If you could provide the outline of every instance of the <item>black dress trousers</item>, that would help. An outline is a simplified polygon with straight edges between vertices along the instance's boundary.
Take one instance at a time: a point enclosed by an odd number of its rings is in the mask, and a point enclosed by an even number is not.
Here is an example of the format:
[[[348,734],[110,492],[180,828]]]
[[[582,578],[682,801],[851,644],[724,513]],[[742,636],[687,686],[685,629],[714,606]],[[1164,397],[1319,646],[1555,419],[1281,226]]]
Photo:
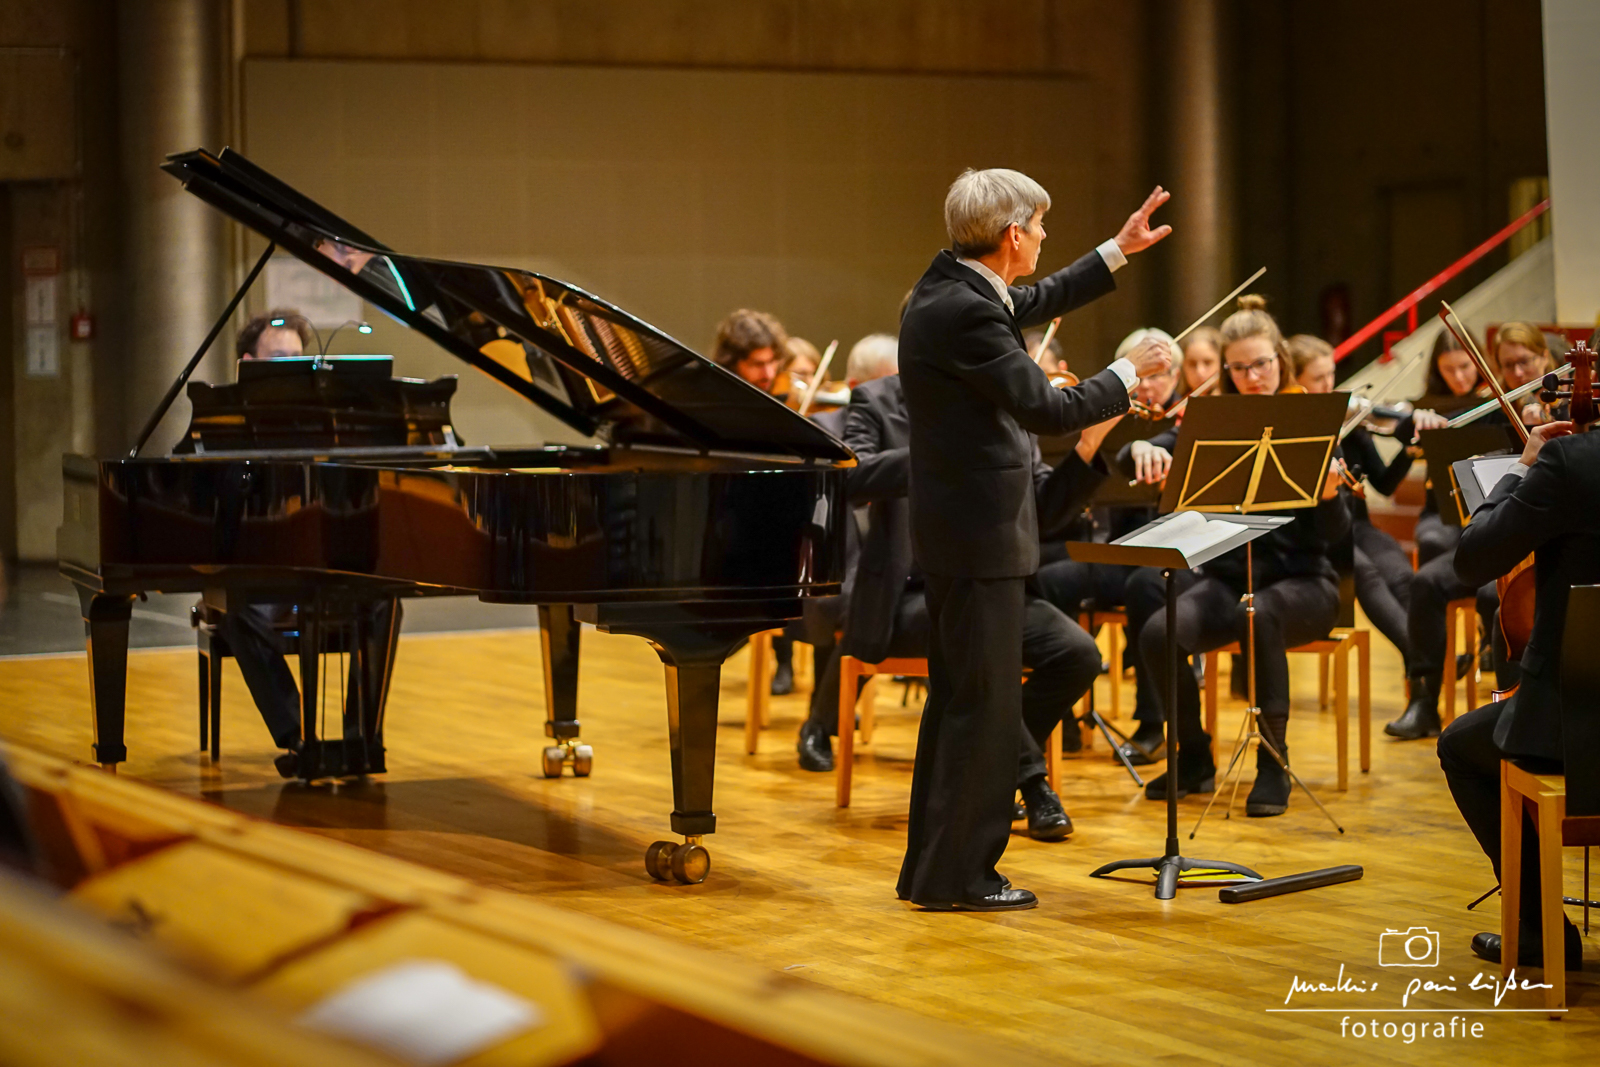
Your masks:
[[[1025,590],[1025,578],[977,579],[928,576],[926,588],[930,624],[929,695],[921,722],[911,799],[907,850],[897,887],[899,897],[921,903],[945,903],[978,898],[1000,892],[1004,884],[995,867],[1008,843],[1017,773],[1018,736],[1021,729],[1021,683]]]

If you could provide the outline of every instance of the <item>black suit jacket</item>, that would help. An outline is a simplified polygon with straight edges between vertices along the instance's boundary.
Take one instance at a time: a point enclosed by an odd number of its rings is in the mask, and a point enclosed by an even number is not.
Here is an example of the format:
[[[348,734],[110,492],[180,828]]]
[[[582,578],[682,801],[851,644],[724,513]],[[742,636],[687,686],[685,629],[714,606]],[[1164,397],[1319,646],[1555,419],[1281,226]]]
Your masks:
[[[848,597],[843,652],[873,663],[887,656],[899,602],[914,571],[908,492],[910,477],[910,426],[901,378],[897,374],[855,387],[847,408],[843,439],[857,455],[858,466],[851,471],[846,491],[852,507],[866,506],[866,528]],[[1107,473],[1099,458],[1092,467],[1073,452],[1055,469],[1042,461],[1036,442],[1031,442],[1028,494],[1031,502],[1037,497],[1037,511],[1050,537],[1073,521]]]
[[[931,575],[990,579],[1028,576],[1038,568],[1040,537],[1032,489],[1033,434],[1060,436],[1126,412],[1129,398],[1121,380],[1108,369],[1072,389],[1055,389],[1027,353],[1020,331],[1077,308],[1114,289],[1111,272],[1095,252],[1030,287],[1010,287],[1016,313],[1010,313],[989,284],[947,250],[940,252],[913,290],[901,324],[899,362],[910,426],[910,516],[917,562]]]
[[[1531,638],[1521,658],[1522,681],[1497,722],[1494,741],[1507,754],[1562,759],[1560,655],[1570,586],[1600,583],[1600,433],[1592,432],[1557,439],[1545,444],[1536,463],[1521,480],[1508,475],[1496,485],[1488,500],[1472,515],[1456,549],[1455,570],[1464,583],[1476,587],[1503,575],[1530,553],[1535,554],[1536,608]]]

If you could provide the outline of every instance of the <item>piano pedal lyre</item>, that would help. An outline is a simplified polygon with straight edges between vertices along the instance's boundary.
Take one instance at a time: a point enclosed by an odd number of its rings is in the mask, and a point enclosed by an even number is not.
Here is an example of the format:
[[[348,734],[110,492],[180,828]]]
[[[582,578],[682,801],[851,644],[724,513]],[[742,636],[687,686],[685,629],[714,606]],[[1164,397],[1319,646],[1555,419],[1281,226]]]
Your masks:
[[[710,869],[709,851],[702,845],[700,836],[688,836],[681,845],[668,841],[657,841],[650,845],[646,855],[646,869],[653,879],[660,882],[676,881],[682,884],[700,884],[706,880]]]
[[[574,777],[588,777],[592,774],[593,751],[590,745],[571,738],[546,747],[542,753],[542,770],[545,777],[554,778],[561,777],[566,766],[570,764]]]

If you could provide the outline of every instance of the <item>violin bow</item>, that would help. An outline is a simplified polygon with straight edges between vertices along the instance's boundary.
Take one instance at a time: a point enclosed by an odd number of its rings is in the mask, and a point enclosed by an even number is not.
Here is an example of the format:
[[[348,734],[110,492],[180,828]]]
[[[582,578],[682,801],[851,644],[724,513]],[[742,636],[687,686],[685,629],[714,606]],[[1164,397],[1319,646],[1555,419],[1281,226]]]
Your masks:
[[[798,410],[798,414],[802,416],[807,414],[825,378],[826,373],[839,346],[839,342],[836,338],[829,344],[820,361],[817,370],[807,388],[805,396]]]
[[[1032,359],[1036,364],[1040,363],[1042,357],[1058,329],[1062,318],[1058,315],[1049,324],[1039,343],[1031,354]]]
[[[1266,273],[1267,268],[1262,266],[1243,282],[1215,304],[1199,318],[1173,338],[1172,343],[1175,348],[1181,343],[1182,339],[1197,329],[1253,284]],[[1182,413],[1191,397],[1202,394],[1213,387],[1220,379],[1222,369],[1220,351],[1218,370],[1195,388],[1187,392],[1166,411],[1167,417],[1173,417]]]
[[[1529,436],[1526,428],[1507,397],[1506,392],[1464,326],[1458,331],[1455,324],[1461,321],[1447,301],[1441,301],[1440,319],[1458,342],[1473,357],[1480,371],[1495,393],[1497,401],[1520,436],[1523,443],[1527,442]]]

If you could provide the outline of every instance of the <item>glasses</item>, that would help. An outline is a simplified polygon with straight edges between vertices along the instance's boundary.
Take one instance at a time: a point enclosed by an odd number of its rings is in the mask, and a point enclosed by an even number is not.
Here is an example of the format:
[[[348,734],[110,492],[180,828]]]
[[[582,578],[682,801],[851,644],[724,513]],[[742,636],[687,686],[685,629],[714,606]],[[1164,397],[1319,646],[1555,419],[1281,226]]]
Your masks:
[[[1275,362],[1275,357],[1266,357],[1248,364],[1230,363],[1224,365],[1230,373],[1239,376],[1257,376],[1263,374],[1267,368]]]
[[[1501,366],[1503,370],[1509,372],[1520,373],[1535,369],[1543,360],[1539,357],[1510,360],[1501,360]]]

